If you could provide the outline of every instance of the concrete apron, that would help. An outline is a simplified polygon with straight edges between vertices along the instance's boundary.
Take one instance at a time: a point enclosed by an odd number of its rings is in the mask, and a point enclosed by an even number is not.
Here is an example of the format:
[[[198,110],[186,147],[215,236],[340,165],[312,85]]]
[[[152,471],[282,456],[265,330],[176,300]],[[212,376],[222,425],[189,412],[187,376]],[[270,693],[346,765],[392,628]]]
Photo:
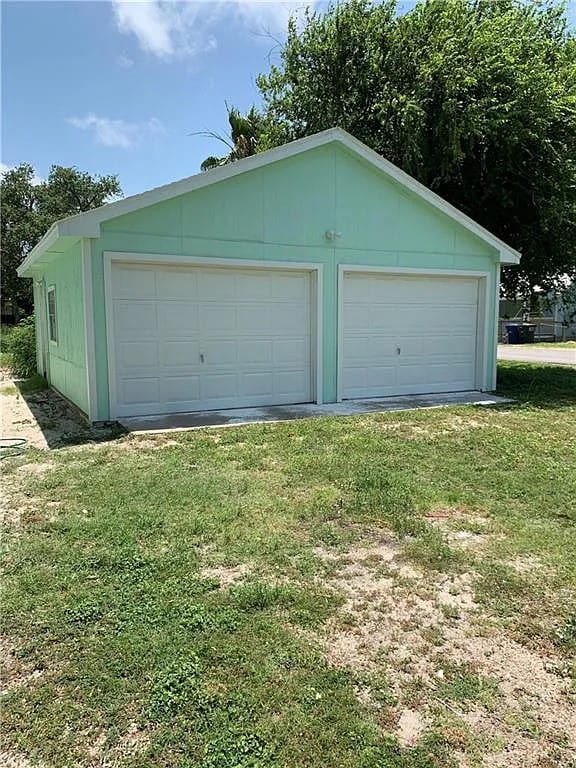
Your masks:
[[[309,404],[216,410],[151,416],[122,418],[117,421],[129,432],[139,434],[190,430],[206,428],[229,427],[251,424],[288,421],[315,417],[338,416],[352,416],[370,413],[382,413],[390,411],[445,407],[457,405],[497,405],[514,402],[510,399],[477,391],[355,400],[321,405]]]

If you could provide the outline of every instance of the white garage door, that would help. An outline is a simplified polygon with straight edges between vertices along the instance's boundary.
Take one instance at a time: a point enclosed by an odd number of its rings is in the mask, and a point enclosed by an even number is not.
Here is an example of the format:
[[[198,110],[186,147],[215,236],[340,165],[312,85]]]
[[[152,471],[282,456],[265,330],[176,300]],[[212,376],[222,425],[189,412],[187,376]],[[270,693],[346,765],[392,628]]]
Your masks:
[[[344,275],[341,359],[341,396],[345,399],[472,390],[476,388],[476,363],[479,280],[466,278],[410,277],[351,272]]]
[[[309,402],[312,398],[311,303],[311,276],[306,272],[226,268],[202,268],[114,263],[112,268],[113,358],[111,408],[114,416],[144,415],[237,407]]]

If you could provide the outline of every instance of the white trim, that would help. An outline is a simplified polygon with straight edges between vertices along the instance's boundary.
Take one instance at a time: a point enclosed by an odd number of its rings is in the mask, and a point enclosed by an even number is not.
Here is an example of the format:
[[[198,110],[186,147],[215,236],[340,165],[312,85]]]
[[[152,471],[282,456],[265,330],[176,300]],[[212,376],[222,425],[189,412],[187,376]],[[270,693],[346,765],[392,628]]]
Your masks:
[[[54,244],[60,237],[58,226],[58,221],[51,226],[43,237],[34,247],[29,253],[17,269],[17,273],[19,277],[25,276],[25,272],[37,261],[40,256]]]
[[[323,399],[322,391],[323,381],[322,292],[323,288],[323,264],[315,262],[266,261],[207,257],[184,257],[180,255],[115,252],[105,251],[103,255],[105,299],[107,353],[108,363],[109,409],[109,420],[118,419],[117,410],[116,374],[113,317],[112,278],[112,263],[152,264],[197,267],[214,267],[243,269],[310,272],[312,278],[311,293],[316,302],[316,312],[312,314],[315,327],[310,329],[315,341],[316,364],[312,363],[312,391],[315,396],[314,402],[322,405]]]
[[[103,255],[105,266],[107,260],[111,261],[143,263],[156,263],[160,265],[195,266],[204,266],[221,267],[234,266],[240,268],[256,268],[307,271],[322,269],[323,264],[319,262],[302,262],[267,260],[235,258],[184,256],[177,254],[163,254],[104,251]]]
[[[91,248],[90,239],[83,238],[81,243],[82,263],[83,300],[84,312],[85,354],[87,385],[88,419],[93,422],[97,419],[97,387],[95,341],[93,290]]]
[[[402,275],[450,277],[488,277],[490,273],[485,270],[473,270],[442,268],[437,269],[431,268],[421,268],[367,265],[353,265],[339,264],[339,270],[347,272],[357,272],[370,273],[377,272]]]
[[[474,389],[485,391],[490,389],[487,368],[489,335],[488,330],[489,306],[489,298],[490,294],[488,283],[491,272],[472,270],[428,269],[339,264],[338,268],[337,285],[337,305],[338,309],[337,330],[337,358],[336,373],[337,377],[336,390],[336,402],[343,402],[342,390],[343,340],[344,335],[343,302],[344,280],[346,273],[376,273],[403,276],[428,276],[438,278],[474,278],[478,280],[477,335],[476,344],[475,385]]]
[[[494,321],[493,342],[494,355],[490,375],[488,380],[490,384],[489,391],[496,391],[497,387],[497,350],[499,339],[499,317],[500,295],[501,267],[498,263],[496,267],[494,293],[494,305],[493,309]]]
[[[50,346],[58,347],[59,341],[58,307],[58,302],[56,284],[52,283],[47,286],[46,291],[46,306],[47,328],[47,337]],[[54,297],[54,314],[55,334],[55,338],[52,337],[50,317],[50,294],[52,293]]]
[[[482,391],[490,390],[488,375],[488,359],[490,336],[488,332],[488,321],[490,316],[489,307],[489,303],[490,293],[488,284],[490,276],[487,272],[486,277],[479,280],[477,303],[477,328],[476,351],[476,388]]]
[[[100,223],[199,189],[330,143],[337,142],[438,209],[497,250],[502,263],[518,264],[522,255],[432,191],[342,129],[333,128],[212,170],[201,173],[100,207],[87,212],[63,219],[55,223],[30,253],[18,269],[18,274],[23,277],[35,261],[60,237],[81,237],[96,238],[100,236]]]
[[[34,312],[36,327],[36,347],[37,369],[40,374],[49,382],[49,363],[48,340],[46,321],[46,296],[44,278],[39,280],[35,277],[33,283]]]
[[[117,401],[116,384],[116,372],[114,339],[113,318],[112,283],[112,268],[113,254],[106,252],[103,255],[103,266],[105,306],[106,346],[108,377],[108,382],[109,420],[116,418],[116,405]]]

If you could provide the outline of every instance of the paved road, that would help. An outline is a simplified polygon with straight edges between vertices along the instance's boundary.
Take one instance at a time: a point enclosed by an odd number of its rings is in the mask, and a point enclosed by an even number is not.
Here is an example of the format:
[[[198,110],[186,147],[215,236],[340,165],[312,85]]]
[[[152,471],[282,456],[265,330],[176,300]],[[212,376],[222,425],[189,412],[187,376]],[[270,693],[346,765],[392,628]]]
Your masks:
[[[569,348],[563,349],[559,348],[533,347],[525,345],[514,345],[500,344],[498,347],[498,359],[503,360],[511,360],[538,363],[546,363],[560,365],[567,365],[576,367],[576,348]]]

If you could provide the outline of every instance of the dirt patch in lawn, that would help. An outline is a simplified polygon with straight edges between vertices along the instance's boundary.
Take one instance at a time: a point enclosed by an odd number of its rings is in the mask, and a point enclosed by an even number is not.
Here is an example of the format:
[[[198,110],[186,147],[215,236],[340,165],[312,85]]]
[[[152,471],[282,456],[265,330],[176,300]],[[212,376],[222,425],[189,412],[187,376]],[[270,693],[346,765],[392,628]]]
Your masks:
[[[495,748],[482,765],[522,768],[550,765],[568,765],[576,756],[576,699],[569,680],[557,673],[562,666],[558,659],[528,648],[513,640],[474,600],[475,573],[444,574],[421,570],[402,561],[400,546],[391,543],[382,550],[382,544],[351,549],[335,560],[332,553],[323,558],[333,566],[328,585],[345,597],[339,613],[326,625],[322,640],[329,665],[347,668],[369,675],[384,672],[398,702],[385,720],[395,724],[395,734],[405,745],[417,743],[439,709],[458,719]],[[367,706],[371,696],[364,689],[359,691],[358,699]]]
[[[218,580],[220,584],[220,589],[224,589],[232,585],[244,580],[247,575],[252,571],[252,565],[248,563],[242,563],[235,566],[216,566],[203,568],[200,572],[201,576],[205,578],[210,578]]]
[[[114,768],[125,764],[126,758],[133,758],[145,751],[150,742],[150,735],[142,730],[137,722],[132,722],[114,746],[110,747],[106,746],[107,736],[105,731],[101,731],[88,748],[89,768]]]
[[[0,765],[4,768],[44,768],[45,764],[36,761],[33,766],[29,760],[23,756],[11,751],[0,750]]]

